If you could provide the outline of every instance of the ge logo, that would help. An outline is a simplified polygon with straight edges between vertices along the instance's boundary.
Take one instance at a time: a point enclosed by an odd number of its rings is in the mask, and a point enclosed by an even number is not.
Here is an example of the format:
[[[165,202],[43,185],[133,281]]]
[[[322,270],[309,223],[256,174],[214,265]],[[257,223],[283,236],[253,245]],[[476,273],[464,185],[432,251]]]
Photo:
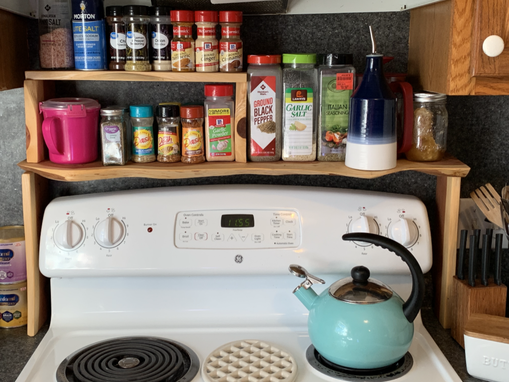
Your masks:
[[[235,262],[239,264],[243,262],[243,256],[241,255],[236,255],[235,258]]]

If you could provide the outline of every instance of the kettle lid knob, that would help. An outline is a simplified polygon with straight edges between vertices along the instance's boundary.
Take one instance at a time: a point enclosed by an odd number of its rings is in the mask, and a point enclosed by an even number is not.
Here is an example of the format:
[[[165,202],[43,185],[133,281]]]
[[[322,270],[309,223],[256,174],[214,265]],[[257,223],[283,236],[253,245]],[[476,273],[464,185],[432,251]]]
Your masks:
[[[370,272],[368,268],[364,266],[357,266],[353,268],[352,267],[351,274],[353,281],[352,281],[355,286],[365,286],[368,284],[368,280],[370,276]]]

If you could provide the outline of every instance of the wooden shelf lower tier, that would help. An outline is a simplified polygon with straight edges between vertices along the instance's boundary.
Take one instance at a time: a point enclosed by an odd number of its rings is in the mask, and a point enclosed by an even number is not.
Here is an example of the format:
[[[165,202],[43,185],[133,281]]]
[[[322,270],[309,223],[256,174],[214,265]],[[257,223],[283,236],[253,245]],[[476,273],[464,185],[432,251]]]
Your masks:
[[[248,174],[261,175],[331,175],[370,179],[403,171],[416,171],[436,176],[465,177],[468,173],[470,168],[455,158],[449,157],[444,160],[436,162],[413,162],[403,159],[398,160],[397,168],[381,171],[362,171],[349,168],[345,166],[344,162],[287,162],[283,161],[273,162],[250,162],[246,163],[230,162],[207,162],[199,164],[167,163],[152,162],[143,164],[130,162],[124,166],[103,166],[101,161],[79,165],[62,165],[53,163],[47,160],[39,163],[30,163],[23,161],[18,164],[23,170],[33,172],[46,178],[61,181],[84,181],[130,177],[165,179],[175,179]]]

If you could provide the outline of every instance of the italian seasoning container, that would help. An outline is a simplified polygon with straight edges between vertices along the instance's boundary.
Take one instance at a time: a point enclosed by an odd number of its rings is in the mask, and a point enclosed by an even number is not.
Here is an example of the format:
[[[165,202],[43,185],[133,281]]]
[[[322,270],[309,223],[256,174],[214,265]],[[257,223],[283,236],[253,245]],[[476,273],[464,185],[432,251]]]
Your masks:
[[[157,108],[158,136],[158,152],[157,161],[162,162],[180,162],[181,160],[179,136],[180,114],[178,105],[165,105],[159,104]]]
[[[192,27],[194,23],[194,14],[192,11],[180,10],[171,11],[171,19],[173,23],[173,34],[174,36],[171,42],[172,71],[181,71],[188,72],[195,71],[195,42],[192,36]]]
[[[282,117],[281,113],[282,91],[282,71],[280,66],[281,60],[281,55],[250,55],[248,58],[248,101],[249,105],[248,112],[249,118],[248,141],[248,159],[251,161],[278,161],[281,157],[281,137],[282,133],[281,128]]]
[[[138,6],[132,5],[123,7],[124,14],[123,18],[126,28],[126,58],[125,71],[150,71],[152,67],[151,67],[149,55],[149,41],[148,26],[150,19],[148,15],[148,8],[145,6]]]
[[[124,70],[126,59],[126,37],[125,26],[123,20],[123,6],[110,6],[106,8],[106,14],[107,28],[109,39],[109,70],[122,71]]]
[[[151,15],[150,19],[152,27],[151,40],[152,61],[153,71],[172,71],[171,62],[171,40],[172,34],[171,30],[170,13],[169,8],[162,6],[157,6],[149,8]]]
[[[205,161],[204,149],[203,126],[203,117],[204,115],[203,106],[197,105],[191,105],[187,106],[182,106],[180,110],[181,111],[182,131],[182,152],[181,161],[184,163],[201,163]]]
[[[414,93],[414,116],[413,141],[411,149],[405,153],[408,160],[415,161],[437,161],[443,159],[446,150],[448,119],[448,113],[446,107],[446,94],[427,92]]]
[[[215,85],[205,85],[205,94],[206,98],[204,102],[206,123],[205,127],[206,137],[206,147],[207,145],[206,155],[207,161],[232,161],[235,159],[234,134],[233,128],[235,119],[234,114],[233,85],[229,84],[219,84]]]
[[[217,72],[219,67],[218,45],[218,41],[216,38],[216,27],[218,20],[218,13],[214,11],[195,11],[195,17],[197,28],[197,38],[195,44],[196,72]]]
[[[140,105],[138,106],[130,106],[131,122],[133,133],[133,144],[132,161],[141,163],[152,162],[156,160],[154,144],[153,125],[153,114],[151,105]]]
[[[355,88],[355,68],[352,66],[353,62],[353,54],[321,54],[318,57],[319,68],[318,66],[319,85],[318,100],[319,109],[318,122],[318,152],[317,156],[319,161],[345,161],[347,133],[348,131],[350,98]]]
[[[282,159],[286,161],[312,161],[316,159],[316,135],[315,94],[318,88],[317,81],[317,71],[315,67],[316,59],[316,54],[283,54],[283,89],[284,93],[283,112],[283,123],[282,127],[283,135],[283,142]]]
[[[220,72],[241,72],[243,68],[243,46],[242,41],[240,38],[240,27],[242,23],[242,11],[221,11],[219,14],[219,19],[221,26],[221,39],[219,44],[220,54]]]
[[[102,159],[103,165],[125,165],[130,158],[129,138],[129,109],[123,106],[110,106],[101,110],[101,121],[100,125],[102,150]]]

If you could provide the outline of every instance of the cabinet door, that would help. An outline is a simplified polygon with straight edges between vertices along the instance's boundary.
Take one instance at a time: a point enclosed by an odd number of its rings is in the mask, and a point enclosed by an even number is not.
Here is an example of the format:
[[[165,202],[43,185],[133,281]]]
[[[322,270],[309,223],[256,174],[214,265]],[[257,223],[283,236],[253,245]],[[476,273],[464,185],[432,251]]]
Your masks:
[[[505,76],[509,76],[509,0],[475,0],[474,24],[472,30],[472,50],[471,71],[473,76],[489,76],[494,77]],[[487,37],[493,35],[501,37],[505,43],[505,47],[501,54],[495,57],[489,57],[483,50],[483,44]]]

